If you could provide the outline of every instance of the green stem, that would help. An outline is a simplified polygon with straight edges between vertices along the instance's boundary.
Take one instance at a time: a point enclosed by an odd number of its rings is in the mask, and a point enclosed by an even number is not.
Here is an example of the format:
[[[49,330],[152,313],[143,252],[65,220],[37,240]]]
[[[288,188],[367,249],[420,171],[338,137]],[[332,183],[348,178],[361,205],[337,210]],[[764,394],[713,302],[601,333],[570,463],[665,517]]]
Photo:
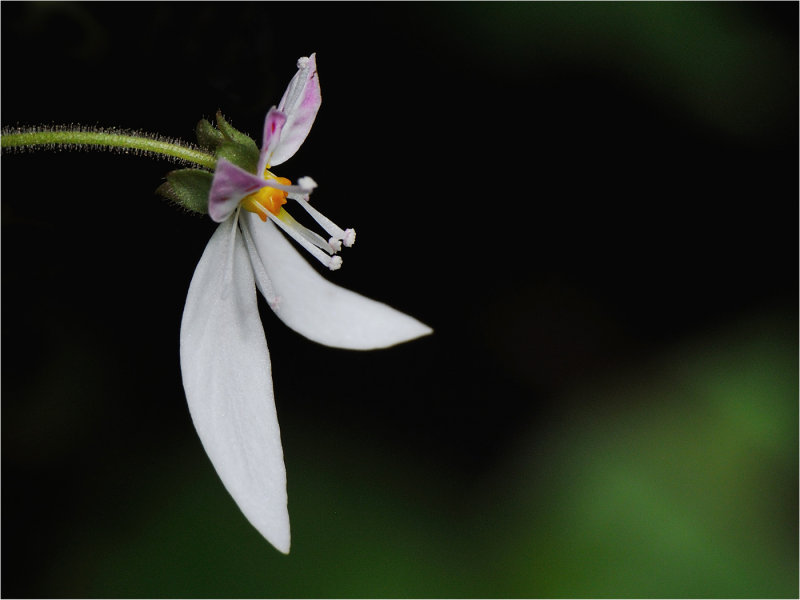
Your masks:
[[[130,150],[163,156],[175,160],[191,163],[212,170],[217,162],[215,156],[176,140],[171,140],[148,134],[101,130],[55,128],[48,130],[4,130],[0,139],[0,148],[8,149],[65,148],[90,147],[123,151]]]

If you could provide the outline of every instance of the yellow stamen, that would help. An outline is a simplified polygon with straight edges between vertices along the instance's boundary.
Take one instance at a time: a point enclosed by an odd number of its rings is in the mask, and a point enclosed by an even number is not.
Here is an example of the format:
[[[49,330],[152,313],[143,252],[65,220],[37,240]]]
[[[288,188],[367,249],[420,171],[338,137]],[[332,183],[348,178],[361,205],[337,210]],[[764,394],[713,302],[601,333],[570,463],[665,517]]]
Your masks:
[[[277,216],[281,210],[281,206],[286,204],[288,193],[278,189],[270,187],[264,187],[245,197],[240,204],[242,208],[259,216],[262,221],[266,221],[268,217],[267,211]],[[268,171],[264,176],[267,181],[272,179],[281,184],[286,185],[292,185],[291,181],[283,177],[277,177]]]

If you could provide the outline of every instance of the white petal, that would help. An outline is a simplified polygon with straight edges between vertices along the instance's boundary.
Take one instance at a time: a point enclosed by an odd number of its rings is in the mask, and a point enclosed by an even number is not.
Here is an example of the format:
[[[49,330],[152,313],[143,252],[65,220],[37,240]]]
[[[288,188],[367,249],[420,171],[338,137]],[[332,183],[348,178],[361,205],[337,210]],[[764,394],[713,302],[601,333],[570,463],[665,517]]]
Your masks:
[[[289,553],[290,537],[285,468],[272,387],[270,359],[259,315],[252,268],[245,245],[232,217],[221,224],[211,238],[197,267],[190,286],[182,320],[180,342],[182,376],[191,416],[204,447],[223,483],[244,514],[260,533],[281,552]]]
[[[392,308],[331,283],[320,275],[298,252],[270,221],[264,223],[249,212],[244,218],[264,267],[263,269],[256,268],[256,273],[266,273],[270,281],[262,283],[258,277],[258,287],[272,288],[277,299],[273,307],[277,316],[297,332],[318,343],[335,347],[364,350],[391,346],[431,333],[431,329],[419,321]]]

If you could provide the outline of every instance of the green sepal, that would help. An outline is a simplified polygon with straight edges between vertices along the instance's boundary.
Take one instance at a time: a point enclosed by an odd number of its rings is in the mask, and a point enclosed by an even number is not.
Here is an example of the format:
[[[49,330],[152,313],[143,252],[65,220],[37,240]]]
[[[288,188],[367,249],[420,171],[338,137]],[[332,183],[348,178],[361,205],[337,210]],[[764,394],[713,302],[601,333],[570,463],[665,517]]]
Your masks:
[[[169,172],[166,176],[166,181],[155,191],[159,194],[178,204],[189,211],[202,214],[208,214],[208,207],[209,195],[213,179],[212,172],[196,169],[182,169]]]
[[[218,146],[216,153],[217,159],[223,158],[251,173],[256,173],[259,156],[257,151],[254,153],[242,145],[231,142],[224,142]]]
[[[256,173],[259,157],[259,150],[254,140],[245,134],[237,130],[228,123],[222,114],[218,111],[216,116],[217,128],[224,138],[222,142],[217,145],[217,158],[225,158],[240,167],[251,173]]]
[[[229,141],[251,146],[257,151],[257,147],[255,141],[247,135],[239,131],[229,124],[220,111],[219,110],[216,114],[217,127],[224,137]]]
[[[215,150],[225,139],[221,131],[215,128],[213,124],[204,118],[198,122],[198,123],[195,129],[197,139],[200,146],[210,150]]]

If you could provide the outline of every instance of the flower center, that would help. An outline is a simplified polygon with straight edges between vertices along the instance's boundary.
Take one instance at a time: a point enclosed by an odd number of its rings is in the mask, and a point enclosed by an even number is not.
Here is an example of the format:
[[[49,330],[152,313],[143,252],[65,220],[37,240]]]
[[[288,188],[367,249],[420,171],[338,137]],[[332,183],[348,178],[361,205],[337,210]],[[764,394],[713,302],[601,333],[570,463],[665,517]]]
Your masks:
[[[241,207],[250,212],[257,214],[262,221],[266,221],[268,217],[267,211],[277,216],[279,214],[282,205],[286,204],[288,193],[278,189],[266,186],[260,189],[244,198],[241,202]],[[265,180],[269,181],[271,179],[283,185],[292,185],[292,183],[288,178],[274,176],[271,172],[266,171],[265,176]]]

